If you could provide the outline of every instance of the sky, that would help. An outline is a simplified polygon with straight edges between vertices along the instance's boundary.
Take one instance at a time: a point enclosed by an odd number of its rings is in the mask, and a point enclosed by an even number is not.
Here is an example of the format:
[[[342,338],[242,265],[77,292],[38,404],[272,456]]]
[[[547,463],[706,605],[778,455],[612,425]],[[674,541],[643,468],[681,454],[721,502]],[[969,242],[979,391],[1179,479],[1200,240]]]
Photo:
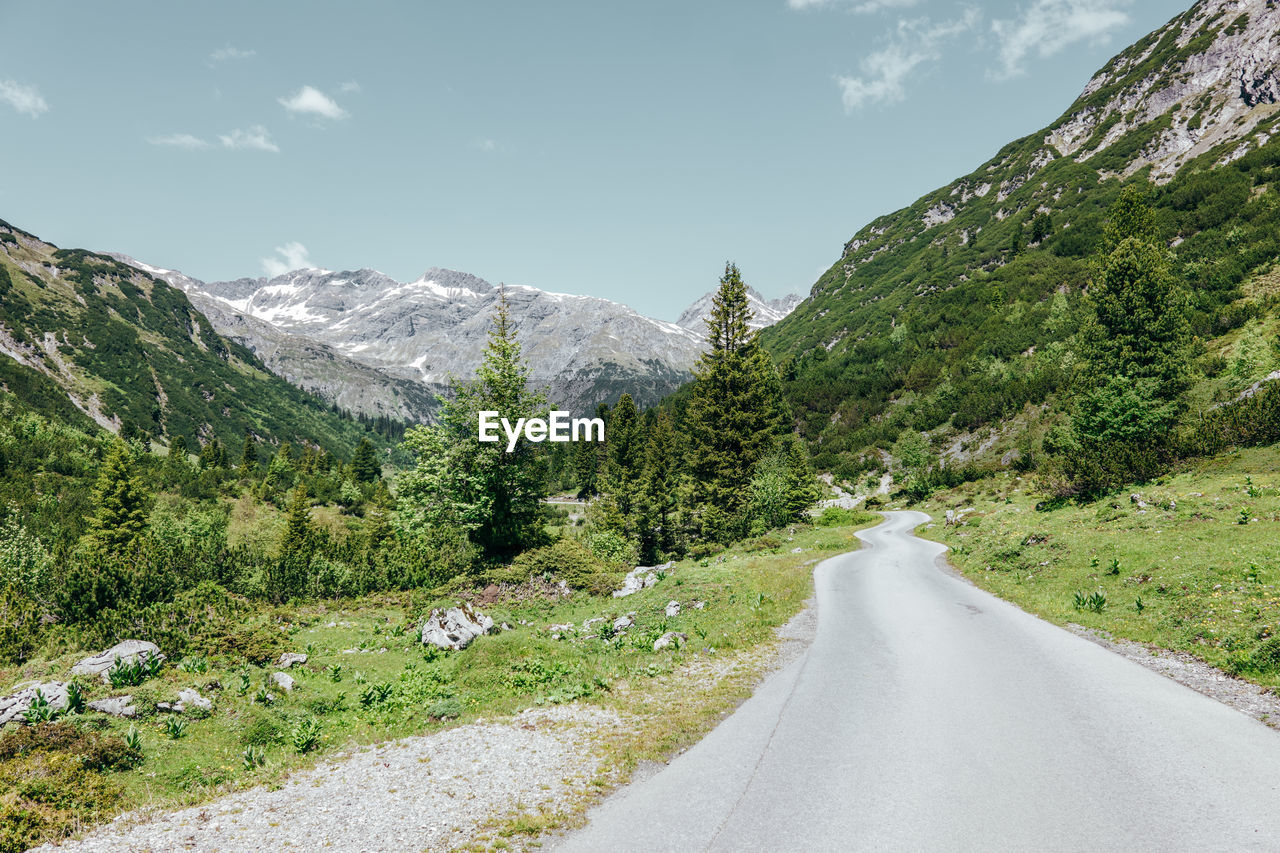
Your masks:
[[[438,265],[501,282],[609,298],[667,320],[716,285],[726,261],[737,262],[746,281],[768,297],[807,291],[861,226],[978,167],[1003,146],[1054,121],[1108,58],[1187,8],[1191,0],[1010,0],[977,4],[940,0],[647,0],[643,2],[318,2],[121,3],[0,0],[0,218],[61,246],[119,252],[208,281],[274,274],[305,265],[337,270],[370,267],[407,282]]]

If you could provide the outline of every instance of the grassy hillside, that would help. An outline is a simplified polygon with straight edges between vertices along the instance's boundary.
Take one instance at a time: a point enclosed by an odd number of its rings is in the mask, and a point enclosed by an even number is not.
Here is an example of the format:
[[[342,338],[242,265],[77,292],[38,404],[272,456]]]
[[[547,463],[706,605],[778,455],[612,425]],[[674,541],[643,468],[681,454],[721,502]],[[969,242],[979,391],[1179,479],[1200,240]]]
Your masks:
[[[1035,493],[1030,480],[1008,473],[938,494],[923,507],[940,519],[948,508],[961,513],[961,523],[951,528],[938,523],[920,532],[952,547],[950,561],[977,584],[1057,624],[1075,623],[1162,648],[1188,652],[1214,665],[1270,687],[1280,687],[1280,558],[1275,547],[1280,531],[1280,446],[1238,451],[1195,464],[1143,488],[1088,503],[1046,507]]]
[[[1070,378],[1074,364],[1070,341],[1081,319],[1080,298],[1091,277],[1091,261],[1107,209],[1127,183],[1146,187],[1180,282],[1193,293],[1192,324],[1200,338],[1211,339],[1273,314],[1277,303],[1266,272],[1280,255],[1280,172],[1279,105],[1263,99],[1251,104],[1237,78],[1202,83],[1204,63],[1226,64],[1252,40],[1269,38],[1275,12],[1259,3],[1260,15],[1229,16],[1205,1],[1110,61],[1057,123],[1012,143],[971,173],[860,230],[794,314],[763,334],[766,345],[782,367],[790,401],[820,466],[850,475],[879,463],[869,448],[886,447],[904,430],[983,431],[1054,397]],[[1200,366],[1209,377],[1221,367],[1213,352]]]
[[[0,220],[0,382],[33,410],[73,426],[86,427],[94,422],[113,431],[142,432],[167,443],[181,435],[191,448],[217,437],[228,447],[239,447],[247,431],[268,443],[309,442],[346,454],[370,431],[271,373],[248,350],[219,336],[182,292],[130,266],[91,251],[59,249]]]

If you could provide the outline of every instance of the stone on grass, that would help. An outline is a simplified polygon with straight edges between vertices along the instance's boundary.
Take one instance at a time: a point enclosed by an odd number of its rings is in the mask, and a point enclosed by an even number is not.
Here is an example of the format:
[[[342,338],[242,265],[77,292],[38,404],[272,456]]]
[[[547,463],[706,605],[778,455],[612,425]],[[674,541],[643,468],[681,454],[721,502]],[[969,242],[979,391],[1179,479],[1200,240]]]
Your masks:
[[[133,696],[127,695],[108,697],[90,702],[86,706],[89,710],[114,716],[131,718],[136,716],[137,710],[133,702]]]
[[[65,711],[69,706],[67,684],[60,682],[48,682],[46,683],[33,683],[4,698],[0,698],[0,727],[14,721],[22,721],[26,712],[34,701],[38,691],[55,711]]]
[[[109,673],[116,665],[116,659],[125,664],[131,664],[139,660],[146,660],[153,657],[163,661],[165,657],[154,643],[138,640],[125,640],[109,649],[82,660],[72,668],[72,673],[78,675],[99,675],[104,683],[110,683]]]
[[[612,597],[624,597],[653,586],[659,581],[659,573],[671,573],[675,563],[670,561],[662,565],[651,567],[640,566],[628,572],[620,589],[613,591]]]
[[[280,657],[276,663],[277,668],[286,669],[290,668],[296,664],[306,664],[308,660],[308,655],[304,653],[300,653],[284,652]]]
[[[289,692],[294,689],[295,681],[291,676],[283,672],[275,672],[272,676],[273,682],[284,691]]]
[[[653,650],[657,651],[674,645],[678,648],[682,644],[687,642],[688,638],[686,634],[682,632],[668,631],[656,640],[653,645]]]
[[[614,633],[620,633],[634,626],[635,622],[635,612],[616,618],[612,624]]]
[[[681,610],[681,606],[679,602],[674,600],[668,602],[665,608],[665,615],[668,617],[673,617],[678,616]]]
[[[421,640],[424,645],[430,644],[444,650],[460,650],[465,648],[478,636],[491,632],[494,627],[493,619],[474,609],[468,604],[464,603],[459,606],[446,610],[439,608],[432,610],[422,629]]]
[[[572,633],[576,631],[576,625],[573,623],[559,623],[550,625],[548,629],[553,639],[559,639],[563,636]]]

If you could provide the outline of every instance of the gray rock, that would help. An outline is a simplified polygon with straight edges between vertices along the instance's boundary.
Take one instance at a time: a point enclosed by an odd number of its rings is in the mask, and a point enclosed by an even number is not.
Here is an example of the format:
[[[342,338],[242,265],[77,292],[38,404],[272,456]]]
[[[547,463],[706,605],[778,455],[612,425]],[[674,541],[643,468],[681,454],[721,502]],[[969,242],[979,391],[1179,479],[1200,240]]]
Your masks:
[[[132,663],[139,659],[145,660],[154,657],[164,661],[164,656],[156,645],[147,641],[133,640],[125,640],[109,649],[82,660],[72,668],[72,673],[77,675],[100,676],[104,683],[109,683],[109,671],[114,668],[117,658],[122,663]]]
[[[445,650],[460,650],[466,648],[476,637],[491,632],[494,627],[493,619],[465,604],[446,610],[439,608],[432,610],[422,629],[421,638],[423,645],[429,644]]]
[[[653,650],[658,651],[673,645],[678,646],[688,641],[687,635],[682,632],[668,631],[654,641]]]
[[[576,625],[572,623],[551,624],[548,629],[553,639],[559,639],[563,636],[572,633],[576,631]]]
[[[184,712],[190,708],[197,708],[204,711],[212,711],[212,700],[201,696],[194,688],[185,688],[178,693],[178,700],[174,705],[174,710],[180,713]]]
[[[86,707],[90,710],[114,716],[131,718],[136,716],[137,710],[131,695],[123,695],[112,697],[108,697],[87,703]]]
[[[67,684],[62,682],[48,682],[46,683],[31,683],[7,697],[0,699],[0,727],[14,721],[21,721],[34,700],[38,691],[54,710],[65,711],[69,705]]]
[[[676,617],[681,611],[681,604],[677,601],[673,600],[668,602],[665,608],[665,615],[668,617]]]
[[[603,617],[593,617],[584,621],[581,629],[584,633],[589,630],[598,623],[602,623],[607,620]]]
[[[651,567],[640,566],[633,569],[625,577],[621,588],[612,592],[612,597],[625,597],[655,585],[659,581],[658,572],[671,573],[675,563],[670,561],[662,565]]]
[[[287,669],[297,664],[306,664],[308,660],[308,654],[287,652],[281,655],[276,664],[277,668]]]
[[[275,672],[272,676],[273,682],[279,687],[286,692],[290,692],[294,689],[295,683],[293,677],[283,672]]]
[[[616,618],[612,624],[614,633],[620,633],[625,631],[634,626],[635,622],[635,612]]]

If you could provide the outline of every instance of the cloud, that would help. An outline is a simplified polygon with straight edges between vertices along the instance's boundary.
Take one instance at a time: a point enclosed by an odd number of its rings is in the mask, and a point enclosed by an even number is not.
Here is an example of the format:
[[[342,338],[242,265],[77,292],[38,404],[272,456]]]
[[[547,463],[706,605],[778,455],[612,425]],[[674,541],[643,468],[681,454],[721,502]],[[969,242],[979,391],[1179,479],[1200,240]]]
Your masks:
[[[356,93],[360,93],[362,90],[358,82],[352,80],[341,84],[338,89],[339,94]]]
[[[1119,8],[1129,5],[1130,0],[1035,0],[1021,10],[1015,19],[993,20],[991,29],[997,40],[1000,69],[992,74],[998,78],[1008,78],[1022,73],[1024,60],[1033,53],[1041,58],[1054,55],[1069,45],[1082,41],[1102,41],[1115,29],[1128,23],[1130,17]]]
[[[830,7],[838,5],[847,5],[850,11],[856,14],[869,14],[885,10],[906,8],[913,7],[919,4],[920,0],[863,0],[851,4],[838,2],[840,0],[787,0],[787,4],[790,9],[800,11],[811,9]]]
[[[214,62],[220,62],[250,58],[256,55],[256,50],[244,50],[228,45],[211,53],[209,58]]]
[[[49,110],[48,105],[41,94],[34,86],[26,85],[7,79],[1,79],[0,84],[0,102],[7,103],[19,112],[26,114],[34,118]]]
[[[219,141],[223,147],[236,150],[258,150],[273,153],[279,153],[280,149],[271,138],[269,132],[263,127],[258,124],[247,129],[236,129],[226,135],[219,135]]]
[[[871,103],[891,103],[904,100],[906,92],[905,85],[908,79],[920,66],[938,61],[941,57],[941,46],[946,41],[974,29],[980,16],[976,9],[968,9],[961,19],[935,25],[926,18],[900,21],[888,44],[865,57],[860,64],[862,76],[837,76],[836,81],[841,88],[844,107],[849,112]]]
[[[209,148],[211,144],[204,139],[185,133],[177,133],[164,136],[147,138],[147,142],[153,145],[179,147],[193,150]]]
[[[500,146],[496,140],[489,138],[483,138],[473,141],[473,147],[483,152],[489,153],[498,151]]]
[[[291,113],[307,114],[314,115],[333,120],[339,120],[347,117],[348,113],[344,110],[332,99],[321,91],[307,85],[291,96],[279,98],[278,101]]]
[[[276,247],[275,251],[278,257],[270,257],[261,259],[262,267],[269,277],[275,277],[297,269],[310,268],[309,250],[302,243],[295,241],[291,241],[282,246]]]

